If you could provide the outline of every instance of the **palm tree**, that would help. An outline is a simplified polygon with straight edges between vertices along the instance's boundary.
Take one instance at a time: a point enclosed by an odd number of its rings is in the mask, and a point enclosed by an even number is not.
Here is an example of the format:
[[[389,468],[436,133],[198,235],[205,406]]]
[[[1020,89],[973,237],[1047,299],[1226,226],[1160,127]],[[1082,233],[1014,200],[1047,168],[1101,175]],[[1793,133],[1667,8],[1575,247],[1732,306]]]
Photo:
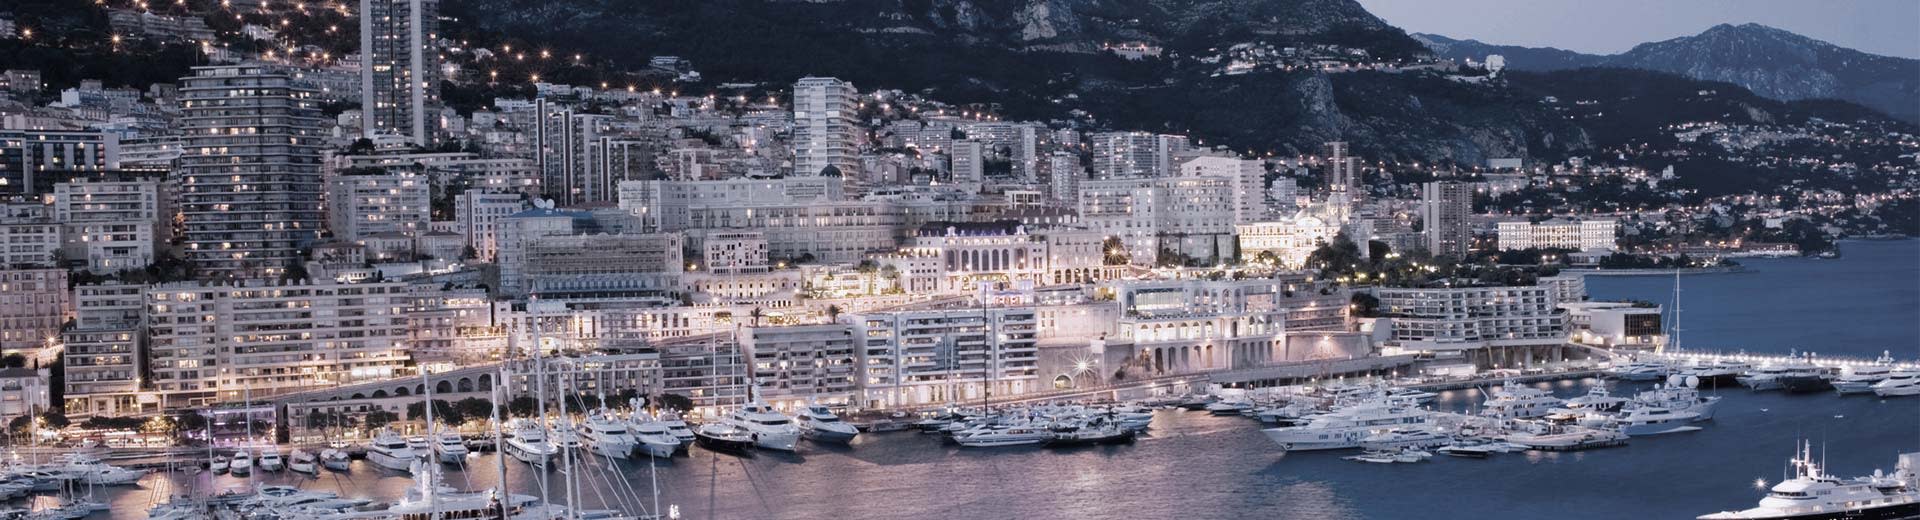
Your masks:
[[[831,304],[824,310],[829,317],[830,321],[837,321],[838,316],[842,314],[843,310],[836,304]]]
[[[749,314],[752,320],[753,326],[758,327],[760,324],[761,319],[764,315],[763,309],[759,307],[756,307],[751,310]]]

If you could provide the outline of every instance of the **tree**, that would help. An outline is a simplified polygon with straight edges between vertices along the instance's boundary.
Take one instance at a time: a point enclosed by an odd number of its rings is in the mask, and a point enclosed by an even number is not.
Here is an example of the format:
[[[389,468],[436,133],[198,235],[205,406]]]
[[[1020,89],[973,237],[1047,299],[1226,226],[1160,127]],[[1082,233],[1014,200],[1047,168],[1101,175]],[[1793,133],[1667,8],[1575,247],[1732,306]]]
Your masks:
[[[11,420],[7,427],[9,432],[16,435],[23,435],[29,432],[31,428],[31,416],[25,415],[21,415]]]
[[[1306,267],[1319,270],[1321,278],[1329,279],[1351,274],[1361,259],[1359,247],[1344,232],[1335,235],[1331,242],[1318,248],[1310,254],[1306,261]]]
[[[63,413],[55,411],[45,411],[40,416],[43,426],[58,429],[65,428],[71,424],[69,420]]]
[[[465,421],[449,402],[444,400],[436,399],[432,401],[434,418],[437,422],[450,425],[457,425]],[[408,420],[422,419],[425,415],[426,409],[424,402],[415,402],[408,405],[406,416]]]
[[[1376,297],[1370,294],[1364,293],[1356,293],[1351,296],[1352,314],[1356,317],[1379,317],[1379,312],[1380,300]]]
[[[526,417],[534,415],[538,410],[538,401],[532,397],[526,396],[519,396],[510,400],[507,406],[508,412],[511,416]]]
[[[364,421],[368,428],[380,428],[399,420],[397,414],[384,409],[380,409],[369,412],[366,416]]]
[[[688,397],[683,395],[669,393],[657,395],[652,401],[660,408],[685,412],[694,409],[694,402]]]
[[[0,358],[0,368],[24,368],[27,364],[27,358],[23,355],[19,353],[12,353]]]
[[[202,431],[206,429],[208,425],[208,421],[206,417],[192,411],[182,411],[174,416],[174,422],[178,431]]]
[[[830,321],[837,321],[837,318],[842,314],[843,310],[836,304],[831,304],[824,310],[829,317]]]
[[[453,403],[452,407],[454,412],[461,417],[478,420],[489,418],[494,414],[494,404],[490,401],[478,398],[467,398]]]
[[[752,326],[758,327],[765,313],[761,307],[757,306],[750,310],[749,315],[751,319]]]

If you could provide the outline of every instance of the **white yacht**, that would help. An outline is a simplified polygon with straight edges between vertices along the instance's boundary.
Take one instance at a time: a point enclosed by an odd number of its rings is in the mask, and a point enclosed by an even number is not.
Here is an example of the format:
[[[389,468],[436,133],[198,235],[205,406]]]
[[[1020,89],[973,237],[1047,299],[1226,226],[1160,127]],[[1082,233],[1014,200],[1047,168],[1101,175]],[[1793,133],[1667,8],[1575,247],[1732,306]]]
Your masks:
[[[1561,406],[1554,409],[1555,413],[1578,412],[1612,412],[1618,410],[1630,400],[1626,398],[1614,396],[1603,386],[1594,386],[1584,395],[1566,400]]]
[[[842,421],[840,417],[825,406],[811,403],[799,414],[798,421],[802,436],[815,442],[848,443],[859,435],[859,430],[852,424]]]
[[[1656,385],[1653,389],[1637,393],[1633,400],[1637,403],[1669,409],[1675,412],[1694,414],[1694,421],[1711,420],[1714,416],[1714,411],[1721,398],[1717,396],[1701,396],[1697,389],[1679,384]]]
[[[579,431],[580,437],[590,451],[612,459],[627,459],[632,456],[638,444],[637,440],[630,434],[624,421],[620,421],[603,409],[590,414]]]
[[[504,443],[506,452],[511,456],[525,463],[544,466],[557,451],[555,447],[548,439],[545,429],[529,421],[521,421],[511,431],[511,437]]]
[[[300,449],[295,449],[289,458],[288,469],[294,472],[309,474],[317,474],[320,466],[318,458],[313,453]]]
[[[252,456],[244,449],[237,451],[230,461],[229,469],[232,474],[238,476],[245,476],[250,474],[253,468],[253,461]]]
[[[772,408],[762,401],[756,399],[727,415],[723,420],[749,432],[756,446],[765,449],[784,451],[795,451],[800,432],[792,419]]]
[[[1371,402],[1339,408],[1329,413],[1313,416],[1306,425],[1265,429],[1261,432],[1284,449],[1291,451],[1303,451],[1358,448],[1362,439],[1398,428],[1417,428],[1427,423],[1429,412],[1414,407],[1377,402]]]
[[[1562,400],[1551,396],[1548,391],[1509,382],[1505,384],[1489,399],[1483,405],[1480,415],[1493,418],[1506,419],[1541,417],[1550,414],[1554,408],[1562,404]]]
[[[1892,376],[1894,372],[1890,365],[1871,365],[1851,367],[1838,377],[1830,382],[1838,394],[1872,393],[1873,385]]]
[[[1396,428],[1390,430],[1369,435],[1360,440],[1360,447],[1370,451],[1397,450],[1408,448],[1431,448],[1449,445],[1455,443],[1453,438],[1428,428]]]
[[[690,440],[683,440],[675,434],[669,424],[642,410],[637,410],[628,417],[628,425],[635,438],[640,444],[640,449],[651,456],[660,457],[669,457],[680,451],[684,451],[691,442]],[[680,428],[685,429],[683,422]],[[690,438],[692,433],[688,431]]]
[[[400,471],[408,471],[411,464],[418,458],[418,454],[412,449],[406,439],[390,431],[383,430],[372,441],[368,447],[366,459],[375,465],[386,469]]]
[[[1248,400],[1241,398],[1230,398],[1205,405],[1204,409],[1213,415],[1227,416],[1238,415],[1242,415],[1255,409],[1255,404]]]
[[[1810,441],[1802,445],[1790,463],[1794,471],[1794,476],[1773,486],[1754,508],[1701,515],[1698,520],[1762,520],[1867,519],[1905,519],[1920,518],[1920,463],[1920,453],[1902,453],[1895,469],[1889,476],[1877,470],[1871,476],[1843,479],[1828,475],[1812,455]]]
[[[432,449],[438,456],[442,463],[458,464],[464,462],[465,457],[470,453],[470,449],[466,446],[465,441],[460,435],[450,432],[443,432],[433,437]]]
[[[1048,428],[1038,425],[1022,424],[979,427],[963,431],[954,436],[954,441],[962,447],[984,448],[1043,444],[1055,436]]]
[[[1637,362],[1614,367],[1607,370],[1607,374],[1618,379],[1629,381],[1654,381],[1664,378],[1675,371],[1673,366],[1664,363],[1652,362]]]
[[[209,462],[209,470],[217,474],[226,473],[230,470],[231,462],[229,458],[225,456],[216,456]]]
[[[278,471],[284,469],[285,465],[285,459],[276,448],[269,448],[264,450],[258,461],[258,468],[264,471]]]
[[[1752,370],[1736,378],[1740,383],[1756,391],[1785,389],[1785,379],[1800,377],[1815,376],[1825,373],[1825,369],[1806,363],[1794,362],[1782,364],[1766,365]]]
[[[1681,372],[1680,375],[1697,378],[1701,386],[1717,387],[1719,386],[1737,384],[1737,378],[1741,375],[1752,369],[1751,364],[1738,361],[1722,360],[1693,367]]]
[[[696,437],[696,443],[710,450],[718,452],[741,454],[749,454],[755,440],[751,433],[739,426],[727,421],[714,421],[703,424],[695,431]]]
[[[411,448],[417,457],[424,458],[432,453],[432,444],[426,436],[413,436],[405,439],[406,444]]]
[[[670,410],[664,410],[658,415],[657,420],[666,426],[669,432],[675,437],[679,439],[683,448],[687,445],[695,441],[696,436],[692,429],[677,412]]]
[[[1895,397],[1920,395],[1920,371],[1903,370],[1894,372],[1887,378],[1871,386],[1873,393],[1881,397]]]
[[[1693,431],[1700,430],[1696,427],[1689,424],[1701,419],[1694,412],[1678,411],[1665,407],[1636,403],[1629,405],[1613,418],[1612,422],[1621,432],[1634,437]]]
[[[76,455],[67,459],[64,465],[49,469],[68,478],[90,485],[133,485],[148,472],[142,470],[134,470],[105,464],[91,457]]]

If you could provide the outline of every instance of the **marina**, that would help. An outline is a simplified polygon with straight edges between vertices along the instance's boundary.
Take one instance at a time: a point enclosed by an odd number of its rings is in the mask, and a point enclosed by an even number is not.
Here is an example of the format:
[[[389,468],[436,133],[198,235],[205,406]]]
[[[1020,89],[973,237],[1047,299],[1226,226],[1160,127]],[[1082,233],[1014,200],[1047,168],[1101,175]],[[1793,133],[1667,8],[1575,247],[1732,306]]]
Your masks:
[[[1233,511],[1263,511],[1281,517],[1348,518],[1476,518],[1494,509],[1427,507],[1470,492],[1511,498],[1498,509],[1502,515],[1563,518],[1674,517],[1676,511],[1697,515],[1744,508],[1780,479],[1779,461],[1804,440],[1835,447],[1822,462],[1827,473],[1861,476],[1920,446],[1913,433],[1920,423],[1919,401],[1859,393],[1759,391],[1715,383],[1682,400],[1713,399],[1709,420],[1687,422],[1688,431],[1629,437],[1622,449],[1557,451],[1619,444],[1610,437],[1574,439],[1552,428],[1499,441],[1454,442],[1435,448],[1416,435],[1363,436],[1341,451],[1285,450],[1269,438],[1251,400],[1222,415],[1172,406],[1145,411],[1149,428],[1123,442],[1088,442],[1076,449],[1051,449],[1002,434],[1007,447],[975,448],[911,431],[861,433],[844,443],[802,439],[790,451],[755,449],[746,428],[712,420],[694,430],[723,429],[737,433],[731,454],[700,448],[665,458],[642,456],[610,461],[580,447],[572,462],[599,461],[577,498],[583,509],[616,509],[633,501],[632,486],[658,482],[660,503],[676,505],[688,518],[885,517],[918,516],[991,517],[1129,515],[1155,517],[1234,518]],[[111,518],[136,518],[174,493],[235,492],[279,485],[382,504],[399,504],[418,483],[401,454],[413,451],[405,437],[387,437],[388,462],[377,448],[335,470],[342,447],[300,447],[319,452],[324,470],[314,474],[254,466],[246,476],[214,470],[157,468],[132,486],[97,487],[92,496],[112,506]],[[1578,370],[1408,384],[1399,393],[1440,418],[1484,417],[1488,394],[1509,379],[1531,402],[1524,415],[1553,415],[1566,405],[1660,394],[1669,382],[1604,379],[1605,366]],[[554,446],[512,434],[503,454],[471,452],[443,466],[442,481],[457,489],[481,490],[495,486],[503,473],[515,493],[546,494],[563,504]],[[1639,360],[1709,366],[1738,361],[1757,367],[1801,358],[1788,355],[1807,342],[1777,350],[1702,350]],[[1886,334],[1814,358],[1815,363],[1841,367],[1873,366],[1879,353],[1908,335]],[[1732,284],[1730,289],[1773,283],[1804,259],[1756,261],[1760,268],[1692,284],[1695,299],[1712,283]],[[1758,311],[1737,306],[1699,304],[1688,311],[1694,327],[1712,328],[1719,314]],[[9,507],[64,508],[59,494],[41,494]],[[1383,477],[1399,482],[1474,482],[1467,492],[1452,486],[1377,486]],[[1737,337],[1690,332],[1698,343],[1755,345]],[[1607,283],[1643,281],[1624,277],[1593,283],[1596,294],[1615,289]],[[1913,242],[1871,244],[1913,250]],[[1619,501],[1616,492],[1633,492],[1640,500]],[[1910,278],[1909,266],[1882,266]],[[494,471],[500,456],[509,456],[504,473]],[[1343,459],[1371,455],[1373,465]],[[1882,331],[1911,326],[1877,322]],[[1858,254],[1822,266],[1844,266]],[[540,432],[522,423],[513,432]],[[1148,488],[1167,489],[1162,493],[1128,492]]]

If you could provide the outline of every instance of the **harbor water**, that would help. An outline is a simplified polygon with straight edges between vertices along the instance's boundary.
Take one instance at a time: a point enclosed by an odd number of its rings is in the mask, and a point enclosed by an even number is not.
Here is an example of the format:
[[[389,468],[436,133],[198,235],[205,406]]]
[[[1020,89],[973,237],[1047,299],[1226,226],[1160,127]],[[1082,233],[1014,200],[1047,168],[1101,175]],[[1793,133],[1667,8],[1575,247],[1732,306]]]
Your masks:
[[[1810,439],[1836,475],[1851,476],[1891,467],[1897,452],[1920,451],[1920,398],[1894,399],[1826,393],[1794,395],[1730,388],[1705,391],[1723,397],[1716,418],[1699,431],[1633,439],[1627,447],[1577,452],[1500,454],[1484,460],[1439,458],[1424,464],[1368,465],[1341,460],[1342,453],[1281,453],[1250,419],[1176,410],[1158,411],[1151,434],[1130,445],[1064,450],[1033,448],[970,450],[942,444],[933,436],[906,432],[864,435],[849,448],[804,444],[798,454],[717,455],[701,450],[650,466],[644,459],[610,466],[603,459],[587,458],[594,466],[575,470],[588,485],[581,498],[588,505],[652,504],[650,477],[657,477],[660,504],[672,504],[689,519],[872,518],[1012,519],[1019,518],[1295,518],[1309,519],[1488,518],[1570,519],[1689,518],[1709,512],[1750,507],[1762,494],[1755,482],[1776,483],[1797,439]],[[1691,348],[1778,354],[1794,349],[1870,358],[1887,349],[1904,361],[1920,357],[1920,241],[1847,242],[1839,259],[1755,259],[1745,272],[1683,277],[1683,343]],[[357,461],[352,473],[306,477],[284,472],[254,475],[252,483],[282,483],[384,501],[398,499],[413,480]],[[245,478],[178,473],[150,475],[140,487],[107,490],[115,518],[140,518],[148,505],[173,493],[244,487]],[[1672,276],[1588,277],[1588,290],[1597,299],[1639,299],[1665,304],[1672,298]],[[445,481],[454,487],[487,487],[499,478],[492,454],[469,458],[467,471],[449,471]],[[509,477],[517,493],[533,494],[543,472],[559,498],[559,471],[539,472],[509,460]],[[1612,384],[1616,395],[1637,391],[1646,385],[1589,380],[1540,383],[1565,398],[1584,393],[1590,384]],[[1467,411],[1482,398],[1478,389],[1446,391],[1434,407]]]

